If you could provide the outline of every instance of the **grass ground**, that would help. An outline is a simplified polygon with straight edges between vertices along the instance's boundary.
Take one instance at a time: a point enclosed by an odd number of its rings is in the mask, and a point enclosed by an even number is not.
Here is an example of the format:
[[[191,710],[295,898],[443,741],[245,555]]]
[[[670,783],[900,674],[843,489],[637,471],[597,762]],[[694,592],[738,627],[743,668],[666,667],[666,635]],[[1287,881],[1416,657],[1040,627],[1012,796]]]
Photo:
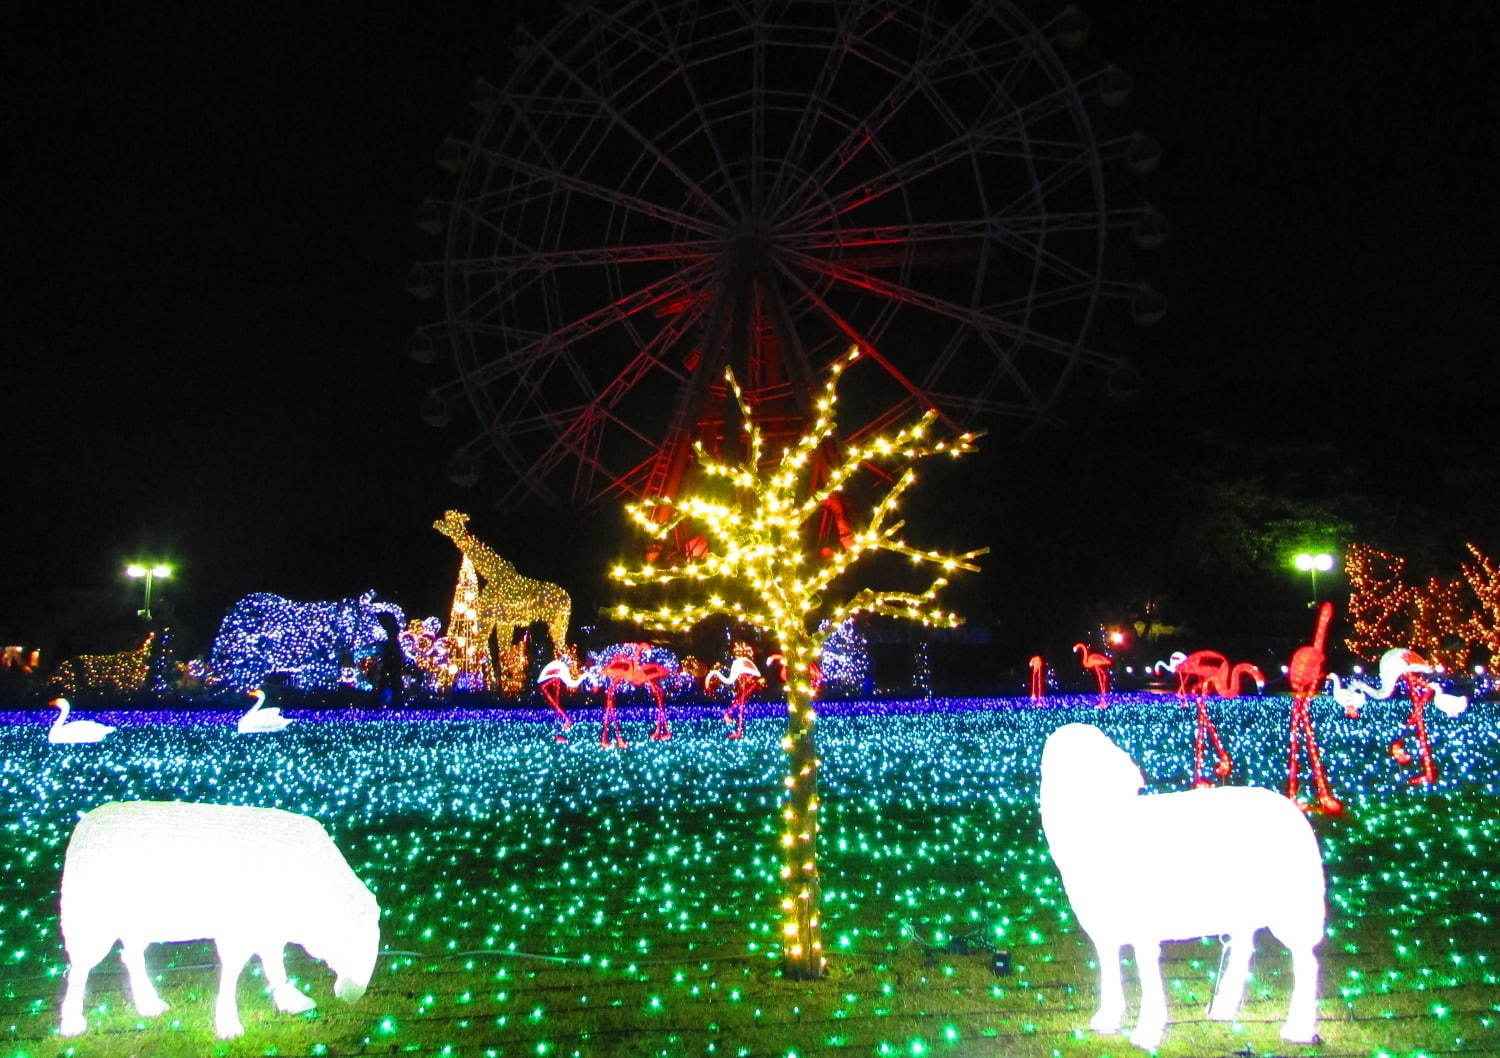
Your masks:
[[[1142,695],[1097,711],[1092,700],[1056,700],[1043,710],[995,699],[890,706],[828,705],[822,721],[825,909],[832,970],[825,981],[798,984],[778,977],[773,936],[781,721],[767,704],[735,743],[711,709],[676,715],[673,740],[606,752],[597,746],[597,715],[584,710],[571,742],[559,743],[540,714],[311,712],[276,736],[235,737],[230,713],[103,715],[122,729],[102,746],[49,746],[40,714],[12,714],[0,727],[0,1058],[241,1055],[922,1055],[1054,1057],[1139,1054],[1125,1039],[1089,1033],[1097,980],[1092,949],[1075,924],[1038,828],[1036,764],[1045,734],[1070,719],[1100,724],[1135,756],[1157,791],[1188,786],[1193,716],[1171,700]],[[1242,1020],[1228,1025],[1205,1020],[1221,950],[1216,940],[1166,945],[1164,963],[1172,1012],[1162,1056],[1500,1054],[1497,898],[1500,894],[1500,732],[1492,703],[1431,723],[1442,781],[1430,790],[1410,786],[1385,751],[1405,712],[1377,702],[1352,721],[1325,700],[1314,713],[1334,784],[1350,811],[1338,819],[1316,818],[1329,884],[1329,924],[1322,952],[1321,1047],[1283,1045],[1278,1035],[1290,981],[1284,950],[1263,932]],[[148,1022],[132,1010],[116,954],[90,977],[88,1034],[68,1040],[55,1034],[65,960],[57,931],[56,896],[63,849],[77,814],[106,800],[197,799],[276,806],[319,818],[382,904],[383,955],[368,995],[354,1006],[333,999],[329,972],[291,947],[288,966],[320,1007],[301,1017],[273,1012],[255,966],[240,981],[241,1040],[213,1038],[214,954],[206,943],[153,947],[150,962],[170,1012]],[[1237,766],[1232,782],[1278,787],[1285,776],[1286,698],[1215,704],[1215,716]],[[1191,857],[1162,878],[1162,885],[1210,884],[1223,872],[1256,871],[1255,862],[1205,863]],[[288,877],[266,900],[296,900],[298,879]],[[644,712],[627,713],[627,728],[645,736]],[[994,972],[996,952],[1009,955],[1009,973]]]

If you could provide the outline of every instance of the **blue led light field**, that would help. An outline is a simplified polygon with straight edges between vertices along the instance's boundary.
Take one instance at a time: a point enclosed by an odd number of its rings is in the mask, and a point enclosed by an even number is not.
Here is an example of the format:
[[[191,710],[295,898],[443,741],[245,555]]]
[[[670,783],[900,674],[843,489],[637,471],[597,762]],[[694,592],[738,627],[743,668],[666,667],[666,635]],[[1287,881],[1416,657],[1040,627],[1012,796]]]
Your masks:
[[[0,714],[0,1058],[139,1054],[760,1055],[1131,1055],[1128,1042],[1087,1032],[1097,987],[1091,948],[1076,928],[1038,828],[1036,767],[1043,738],[1064,721],[1098,723],[1138,760],[1156,792],[1187,788],[1192,766],[1193,713],[1171,698],[1115,695],[1102,711],[1093,698],[939,700],[916,703],[825,703],[820,710],[822,857],[831,975],[822,983],[791,983],[775,974],[783,718],[775,704],[754,704],[743,741],[730,741],[718,707],[673,709],[671,742],[649,742],[649,709],[624,708],[626,751],[598,747],[598,709],[578,709],[570,741],[557,743],[550,711],[289,711],[296,723],[277,735],[236,736],[233,712],[85,712],[120,729],[102,745],[48,745],[43,712]],[[1497,706],[1481,701],[1459,718],[1429,717],[1440,783],[1415,788],[1385,751],[1408,711],[1405,703],[1372,703],[1356,721],[1322,698],[1313,709],[1332,784],[1349,811],[1338,819],[1315,818],[1329,882],[1329,931],[1322,952],[1321,1051],[1279,1042],[1289,971],[1280,946],[1263,936],[1242,1022],[1226,1026],[1204,1020],[1220,949],[1214,941],[1169,945],[1164,962],[1172,1019],[1161,1054],[1493,1054],[1497,1048],[1500,866]],[[55,1035],[64,967],[55,911],[63,848],[80,811],[119,799],[183,799],[280,807],[319,819],[382,904],[383,954],[368,996],[352,1007],[333,998],[329,972],[291,948],[288,966],[319,1010],[301,1017],[275,1013],[255,973],[241,979],[242,1040],[217,1042],[212,1033],[213,951],[205,943],[154,947],[148,960],[171,1011],[148,1021],[132,1010],[116,953],[90,978],[88,1034],[71,1040]],[[1240,784],[1282,786],[1289,699],[1268,697],[1211,706]],[[992,972],[996,951],[1010,954],[1010,974]],[[266,900],[296,901],[296,879]],[[1217,871],[1256,871],[1254,861],[1213,866]]]

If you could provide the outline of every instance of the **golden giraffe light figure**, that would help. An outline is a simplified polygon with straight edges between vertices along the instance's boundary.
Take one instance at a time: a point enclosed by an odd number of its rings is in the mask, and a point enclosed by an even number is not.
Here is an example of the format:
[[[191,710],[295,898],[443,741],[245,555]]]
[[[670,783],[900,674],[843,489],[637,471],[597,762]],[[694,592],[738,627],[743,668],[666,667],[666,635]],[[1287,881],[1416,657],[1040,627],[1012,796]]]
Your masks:
[[[468,514],[449,509],[432,527],[450,538],[473,567],[482,582],[475,603],[478,619],[477,632],[482,642],[494,630],[502,649],[510,645],[515,628],[525,628],[537,621],[545,623],[552,639],[554,654],[564,650],[571,609],[571,598],[562,586],[520,575],[514,566],[472,535],[467,528]]]

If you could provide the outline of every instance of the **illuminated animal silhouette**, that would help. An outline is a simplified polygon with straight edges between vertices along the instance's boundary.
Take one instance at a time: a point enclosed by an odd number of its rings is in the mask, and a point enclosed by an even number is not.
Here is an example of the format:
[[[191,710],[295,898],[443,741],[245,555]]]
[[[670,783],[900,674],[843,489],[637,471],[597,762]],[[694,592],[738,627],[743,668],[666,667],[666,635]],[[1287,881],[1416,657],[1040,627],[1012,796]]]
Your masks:
[[[1044,658],[1040,655],[1034,655],[1029,659],[1030,679],[1030,696],[1033,701],[1039,701],[1045,695],[1045,678],[1046,668]]]
[[[727,675],[717,666],[706,675],[704,686],[710,693],[715,682],[734,688],[734,699],[723,715],[724,720],[735,728],[728,736],[733,739],[743,738],[744,729],[745,704],[757,688],[766,686],[766,682],[750,656],[740,655],[734,658]]]
[[[108,693],[132,695],[146,690],[152,654],[156,636],[154,632],[146,635],[140,646],[132,650],[108,654],[80,655],[64,660],[49,678],[49,685],[54,695],[70,697]]]
[[[1293,983],[1282,1039],[1306,1044],[1317,1041],[1318,948],[1324,936],[1326,888],[1318,842],[1309,821],[1283,798],[1264,788],[1236,786],[1142,796],[1143,775],[1131,757],[1096,727],[1068,723],[1049,736],[1042,750],[1039,807],[1044,834],[1076,921],[1094,945],[1099,965],[1099,1005],[1089,1024],[1095,1033],[1117,1033],[1127,1009],[1119,960],[1125,944],[1133,947],[1140,985],[1140,1011],[1129,1040],[1143,1050],[1159,1048],[1169,1015],[1160,966],[1161,942],[1227,933],[1228,948],[1208,1016],[1212,1020],[1234,1021],[1242,1001],[1258,929],[1266,926],[1290,952]],[[1255,870],[1225,869],[1232,863],[1255,864]]]
[[[1330,686],[1330,690],[1335,702],[1343,708],[1346,716],[1352,719],[1358,718],[1363,707],[1367,701],[1366,694],[1351,682],[1350,686],[1344,686],[1338,673],[1330,673],[1327,677],[1327,682]]]
[[[666,666],[646,659],[645,654],[650,644],[636,642],[626,645],[624,650],[609,657],[598,668],[605,683],[605,701],[601,745],[607,748],[624,748],[628,745],[619,732],[615,702],[616,690],[626,685],[648,688],[655,704],[655,725],[650,739],[661,741],[671,739],[660,680],[672,675],[673,670]]]
[[[1406,744],[1406,733],[1409,729],[1415,733],[1418,748],[1419,772],[1407,780],[1414,785],[1430,785],[1437,781],[1437,771],[1426,726],[1425,708],[1438,695],[1438,687],[1427,677],[1435,670],[1422,656],[1406,648],[1394,648],[1383,653],[1379,663],[1380,687],[1375,687],[1363,682],[1350,681],[1351,686],[1357,686],[1372,697],[1384,700],[1392,696],[1400,685],[1405,684],[1412,707],[1397,737],[1389,744],[1388,753],[1402,768],[1413,762],[1413,756]],[[1456,696],[1444,694],[1450,705]]]
[[[577,669],[576,657],[570,650],[547,663],[540,671],[537,682],[544,698],[561,719],[561,729],[555,736],[558,741],[566,741],[565,733],[572,727],[573,722],[568,716],[561,703],[563,690],[575,690],[585,681]]]
[[[358,596],[331,601],[297,602],[272,593],[255,593],[239,599],[224,616],[209,652],[209,669],[214,680],[244,693],[263,685],[268,674],[282,674],[290,686],[302,690],[330,690],[338,687],[342,664],[372,652],[387,638],[378,616],[388,612],[400,627],[406,618],[397,604],[376,601],[373,589]]]
[[[1208,694],[1214,693],[1223,698],[1238,697],[1241,683],[1246,676],[1254,681],[1260,691],[1266,682],[1263,673],[1251,663],[1242,662],[1232,666],[1223,654],[1210,650],[1200,650],[1183,656],[1174,669],[1179,678],[1178,693],[1185,698],[1189,695],[1196,696],[1196,717],[1194,763],[1194,787],[1213,785],[1202,773],[1206,747],[1210,742],[1217,756],[1213,774],[1220,778],[1226,778],[1231,774],[1233,766],[1232,758],[1225,748],[1208,712],[1206,702]]]
[[[256,733],[274,733],[285,729],[293,721],[282,715],[279,707],[265,707],[266,695],[264,690],[258,688],[249,692],[249,696],[255,699],[255,703],[249,711],[239,718],[236,727],[237,733],[243,734]]]
[[[1107,695],[1109,687],[1109,669],[1114,660],[1105,654],[1092,652],[1085,643],[1079,642],[1072,647],[1073,651],[1079,654],[1081,666],[1094,675],[1101,700]]]
[[[1321,811],[1331,815],[1343,812],[1343,805],[1330,791],[1315,737],[1310,712],[1310,700],[1324,684],[1325,648],[1327,633],[1333,614],[1333,604],[1325,602],[1319,607],[1312,644],[1300,646],[1293,654],[1288,669],[1288,679],[1293,695],[1289,740],[1287,796],[1295,801],[1299,790],[1300,750],[1305,749],[1316,798],[1308,810]]]
[[[448,509],[441,520],[433,522],[433,528],[451,539],[482,580],[475,605],[479,620],[478,635],[485,641],[493,630],[502,646],[509,645],[516,629],[529,627],[533,622],[542,622],[547,626],[555,654],[564,649],[571,610],[571,597],[561,586],[519,575],[514,566],[472,535],[467,527],[468,514]]]
[[[1188,656],[1180,650],[1171,653],[1167,659],[1155,661],[1149,670],[1155,675],[1160,675],[1164,673],[1175,673],[1178,667]]]
[[[55,744],[84,744],[101,742],[117,729],[115,727],[90,720],[80,720],[68,721],[71,705],[67,699],[59,697],[52,701],[52,706],[59,710],[58,715],[50,727],[48,733],[48,741]]]
[[[1447,693],[1438,688],[1434,688],[1434,697],[1433,704],[1448,717],[1455,718],[1463,713],[1468,708],[1468,698],[1464,696]]]

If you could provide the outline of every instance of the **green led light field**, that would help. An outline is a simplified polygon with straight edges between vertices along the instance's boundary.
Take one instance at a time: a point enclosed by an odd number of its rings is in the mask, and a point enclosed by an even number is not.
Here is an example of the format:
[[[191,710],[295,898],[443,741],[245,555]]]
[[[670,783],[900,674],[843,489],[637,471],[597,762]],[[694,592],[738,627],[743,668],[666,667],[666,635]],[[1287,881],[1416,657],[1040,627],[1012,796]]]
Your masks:
[[[600,749],[597,712],[582,711],[570,742],[553,742],[553,726],[535,713],[306,713],[279,735],[235,736],[232,713],[93,713],[121,729],[102,745],[49,746],[41,713],[0,718],[0,1058],[151,1055],[836,1055],[1067,1056],[1140,1054],[1123,1038],[1088,1033],[1097,975],[1043,842],[1035,802],[1041,741],[1064,721],[1097,723],[1137,759],[1155,791],[1186,789],[1192,765],[1193,712],[1169,698],[1120,696],[1104,711],[1089,696],[1034,710],[996,699],[825,708],[820,724],[826,936],[832,973],[820,983],[782,981],[777,975],[778,821],[784,721],[763,705],[736,742],[715,710],[674,711],[671,742],[648,742],[644,710],[626,710],[627,751]],[[1332,784],[1349,811],[1338,819],[1315,817],[1329,885],[1329,932],[1321,950],[1321,1049],[1281,1043],[1290,967],[1279,944],[1263,933],[1241,1022],[1226,1025],[1205,1019],[1221,949],[1215,940],[1167,945],[1164,963],[1172,1018],[1161,1055],[1425,1055],[1499,1053],[1500,881],[1497,706],[1479,702],[1459,718],[1429,717],[1441,781],[1430,790],[1412,786],[1385,751],[1407,712],[1405,703],[1373,703],[1354,721],[1322,698],[1313,709]],[[280,807],[319,819],[381,903],[383,953],[367,996],[352,1007],[333,998],[331,972],[290,948],[287,966],[319,1008],[306,1016],[275,1013],[255,968],[239,982],[244,1038],[219,1042],[212,1033],[215,955],[207,943],[152,947],[148,960],[170,1012],[150,1021],[134,1013],[116,952],[90,978],[87,1034],[68,1040],[55,1032],[65,963],[56,921],[63,847],[79,813],[111,799],[181,799]],[[1211,706],[1241,783],[1281,787],[1289,700],[1267,697]],[[1256,872],[1254,861],[1203,865],[1189,849],[1161,885],[1193,884],[1191,872]],[[296,901],[299,879],[290,876],[265,902]],[[992,972],[996,951],[1010,953],[1010,973]]]

